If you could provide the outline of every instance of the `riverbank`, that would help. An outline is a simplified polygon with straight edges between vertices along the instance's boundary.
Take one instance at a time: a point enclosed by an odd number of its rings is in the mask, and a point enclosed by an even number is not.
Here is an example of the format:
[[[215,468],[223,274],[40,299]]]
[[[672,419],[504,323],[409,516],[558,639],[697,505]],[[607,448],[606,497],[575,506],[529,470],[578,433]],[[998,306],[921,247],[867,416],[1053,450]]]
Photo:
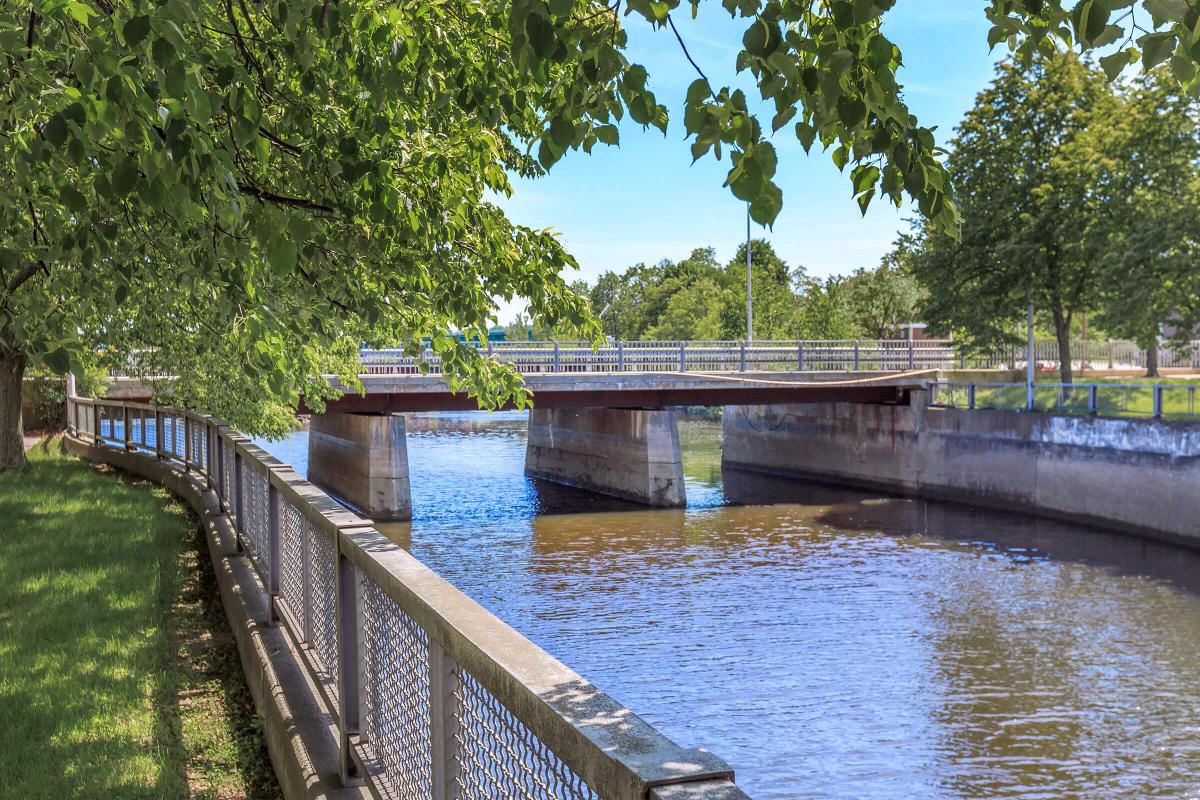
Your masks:
[[[234,641],[225,620],[201,529],[184,504],[160,487],[88,465],[44,444],[31,449],[28,468],[0,479],[0,641],[0,783],[5,797],[212,798],[271,798],[279,795]]]

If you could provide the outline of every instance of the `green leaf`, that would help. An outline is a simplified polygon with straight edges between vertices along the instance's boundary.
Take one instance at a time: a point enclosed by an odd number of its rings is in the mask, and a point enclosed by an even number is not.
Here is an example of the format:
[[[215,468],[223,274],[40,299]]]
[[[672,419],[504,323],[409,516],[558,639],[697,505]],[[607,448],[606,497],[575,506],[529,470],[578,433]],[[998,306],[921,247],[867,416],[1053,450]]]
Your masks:
[[[297,265],[297,250],[295,244],[289,240],[280,238],[275,240],[272,244],[269,251],[269,262],[271,270],[277,274],[284,276],[294,273]]]
[[[126,23],[123,29],[123,35],[127,46],[133,48],[140,44],[148,34],[150,30],[150,18],[146,15],[140,15],[132,18]]]
[[[139,176],[137,164],[132,160],[125,158],[119,162],[113,170],[110,180],[111,187],[118,197],[123,197],[129,194],[136,186]]]
[[[1177,39],[1174,33],[1168,32],[1146,34],[1138,40],[1143,51],[1142,55],[1143,65],[1147,71],[1169,59],[1176,49]]]
[[[70,371],[70,357],[66,350],[61,347],[43,355],[43,362],[56,374],[64,374]]]
[[[64,204],[71,211],[77,215],[81,214],[87,210],[87,202],[83,195],[72,186],[68,185],[60,188],[60,197]]]
[[[1152,15],[1160,20],[1179,23],[1184,21],[1189,9],[1187,3],[1183,0],[1144,0],[1144,6]]]

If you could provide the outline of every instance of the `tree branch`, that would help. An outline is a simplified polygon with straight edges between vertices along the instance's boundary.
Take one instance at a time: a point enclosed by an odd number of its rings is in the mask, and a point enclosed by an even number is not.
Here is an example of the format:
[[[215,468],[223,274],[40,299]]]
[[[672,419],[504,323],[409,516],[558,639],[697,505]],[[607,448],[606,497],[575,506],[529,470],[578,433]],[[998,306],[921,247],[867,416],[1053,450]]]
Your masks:
[[[329,206],[309,200],[280,195],[259,188],[249,184],[239,183],[238,190],[243,193],[265,202],[269,202],[279,205],[296,208],[320,211],[331,214],[335,213],[335,209]]]
[[[27,27],[26,44],[26,49],[31,49],[34,43],[36,26],[38,19],[37,15],[31,3],[30,13]]]
[[[22,268],[9,282],[6,287],[6,294],[11,295],[25,283],[40,271],[44,271],[49,274],[48,268],[42,259],[38,260]]]

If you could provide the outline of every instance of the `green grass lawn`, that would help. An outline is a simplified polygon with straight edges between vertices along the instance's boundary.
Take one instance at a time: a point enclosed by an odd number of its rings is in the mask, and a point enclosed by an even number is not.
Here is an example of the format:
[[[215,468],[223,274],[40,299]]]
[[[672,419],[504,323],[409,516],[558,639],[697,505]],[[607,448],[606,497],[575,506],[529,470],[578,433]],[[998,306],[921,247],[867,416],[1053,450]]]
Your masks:
[[[0,798],[256,798],[279,796],[232,638],[223,614],[202,532],[186,506],[161,488],[115,473],[107,474],[44,444],[35,448],[25,471],[0,475]]]

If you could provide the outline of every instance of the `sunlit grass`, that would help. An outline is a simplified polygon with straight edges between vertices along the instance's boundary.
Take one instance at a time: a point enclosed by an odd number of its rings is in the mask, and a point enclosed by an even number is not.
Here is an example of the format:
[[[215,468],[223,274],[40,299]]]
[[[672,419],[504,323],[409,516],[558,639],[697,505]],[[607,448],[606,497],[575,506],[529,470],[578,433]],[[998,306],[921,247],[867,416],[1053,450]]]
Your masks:
[[[106,474],[43,445],[35,449],[25,471],[0,475],[0,796],[7,798],[255,797],[276,793],[233,646],[203,566],[197,550],[202,535],[184,505],[160,488]]]

